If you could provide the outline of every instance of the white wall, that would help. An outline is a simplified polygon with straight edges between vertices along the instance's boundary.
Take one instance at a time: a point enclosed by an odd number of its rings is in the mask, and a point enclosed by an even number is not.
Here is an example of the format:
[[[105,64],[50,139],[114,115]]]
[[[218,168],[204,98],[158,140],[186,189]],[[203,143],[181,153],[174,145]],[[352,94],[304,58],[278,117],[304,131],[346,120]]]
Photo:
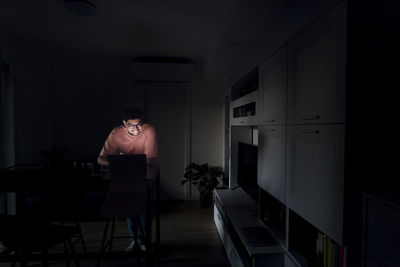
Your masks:
[[[53,148],[66,149],[66,159],[81,158],[96,158],[107,136],[112,128],[120,124],[123,109],[132,106],[138,106],[144,108],[144,91],[135,87],[132,81],[132,67],[130,58],[120,58],[83,54],[54,50],[48,51],[32,44],[15,41],[13,45],[13,57],[15,68],[16,108],[16,151],[17,163],[35,163],[44,161],[40,156],[40,150]],[[200,163],[207,162],[212,165],[223,166],[224,148],[224,94],[227,90],[224,78],[195,82],[191,87],[188,101],[190,113],[188,130],[191,147],[187,162],[191,160]]]
[[[145,88],[146,112],[149,123],[155,127],[157,133],[158,149],[158,161],[160,165],[160,199],[183,199],[187,196],[186,188],[181,183],[187,162],[186,158],[188,153],[187,138],[190,133],[187,121],[186,97],[187,87],[183,85],[167,85],[162,86],[148,86]]]
[[[52,143],[51,116],[51,99],[49,95],[49,59],[44,51],[34,46],[28,42],[17,41],[3,38],[6,49],[10,60],[13,76],[14,86],[15,142],[15,151],[16,163],[35,163],[40,162],[40,150],[50,148]]]
[[[54,148],[66,149],[66,159],[81,158],[96,158],[107,136],[112,129],[121,123],[122,109],[133,106],[144,107],[144,98],[143,91],[135,89],[132,82],[131,61],[128,57],[123,58],[75,53],[42,47],[33,43],[13,39],[6,36],[0,36],[1,46],[6,49],[12,63],[15,88],[15,128],[16,160],[17,164],[46,162],[40,155],[40,150],[50,150]]]
[[[53,128],[54,134],[54,146],[67,149],[67,156],[71,158],[95,158],[100,151],[110,131],[115,127],[122,124],[123,109],[134,106],[144,108],[144,99],[143,90],[136,89],[131,80],[131,62],[129,58],[116,58],[94,55],[66,55],[58,54],[53,56],[52,69],[52,93],[54,116]]]
[[[223,146],[224,136],[224,93],[226,90],[226,84],[224,79],[215,79],[213,80],[200,81],[193,85],[191,98],[192,104],[192,119],[191,124],[192,137],[191,141],[192,145],[192,154],[191,156],[192,162],[205,163],[209,163],[210,165],[223,166],[223,162],[224,150]]]
[[[0,167],[11,166],[15,164],[15,148],[14,105],[14,95],[13,72],[7,49],[7,48],[2,46],[0,41]]]

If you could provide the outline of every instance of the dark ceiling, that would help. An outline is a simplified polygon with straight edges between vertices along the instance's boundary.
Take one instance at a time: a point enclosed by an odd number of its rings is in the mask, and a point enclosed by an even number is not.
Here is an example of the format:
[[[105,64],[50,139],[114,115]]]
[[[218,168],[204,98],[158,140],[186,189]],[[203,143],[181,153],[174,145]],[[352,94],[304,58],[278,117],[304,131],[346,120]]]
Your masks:
[[[252,54],[267,54],[297,30],[299,26],[309,21],[319,12],[333,1],[303,0],[205,0],[198,1],[182,0],[112,0],[90,0],[96,8],[94,16],[78,16],[65,8],[63,0],[0,0],[0,32],[14,38],[31,41],[50,46],[97,53],[134,57],[171,57],[203,62],[208,72],[226,71],[232,64],[237,64],[243,60],[243,55],[247,55],[251,60]]]

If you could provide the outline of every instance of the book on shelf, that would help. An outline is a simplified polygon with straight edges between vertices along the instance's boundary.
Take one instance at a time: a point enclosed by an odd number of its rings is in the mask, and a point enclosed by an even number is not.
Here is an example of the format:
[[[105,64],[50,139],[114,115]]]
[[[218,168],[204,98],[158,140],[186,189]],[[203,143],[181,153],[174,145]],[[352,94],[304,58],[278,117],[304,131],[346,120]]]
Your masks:
[[[316,249],[318,257],[318,262],[320,262],[320,265],[326,267],[345,267],[346,252],[346,248],[336,243],[330,238],[324,234],[319,233],[316,242]]]
[[[328,255],[327,266],[330,267],[334,267],[333,262],[334,262],[334,258],[333,253],[334,247],[333,249],[334,244],[333,244],[331,239],[328,237],[327,236],[328,250]]]
[[[341,262],[342,262],[343,267],[346,267],[347,266],[346,261],[347,251],[346,247],[343,247],[343,258]]]
[[[324,258],[323,264],[324,262],[323,266],[326,267],[328,267],[328,263],[327,265],[328,260],[327,245],[327,236],[325,235],[323,235],[323,260]]]
[[[316,246],[317,261],[320,266],[322,266],[323,262],[324,253],[323,248],[324,248],[323,241],[323,234],[319,232],[318,235]]]

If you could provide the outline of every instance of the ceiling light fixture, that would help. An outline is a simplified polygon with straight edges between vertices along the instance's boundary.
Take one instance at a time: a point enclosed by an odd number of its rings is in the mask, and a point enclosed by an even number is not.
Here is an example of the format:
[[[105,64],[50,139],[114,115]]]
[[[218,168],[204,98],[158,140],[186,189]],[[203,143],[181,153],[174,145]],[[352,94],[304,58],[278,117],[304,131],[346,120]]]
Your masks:
[[[91,16],[95,14],[96,12],[96,6],[92,3],[86,0],[64,0],[64,4],[65,8],[74,14],[81,16]]]

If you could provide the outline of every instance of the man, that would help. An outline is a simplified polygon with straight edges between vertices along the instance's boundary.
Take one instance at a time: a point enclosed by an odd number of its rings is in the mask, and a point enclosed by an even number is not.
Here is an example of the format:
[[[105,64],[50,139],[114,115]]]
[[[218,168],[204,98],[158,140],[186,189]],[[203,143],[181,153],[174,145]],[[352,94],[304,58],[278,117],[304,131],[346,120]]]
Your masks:
[[[100,165],[104,167],[108,167],[107,155],[116,154],[146,154],[147,164],[152,164],[157,156],[157,149],[158,149],[156,137],[156,132],[153,126],[144,122],[144,117],[142,111],[137,108],[131,108],[124,111],[123,126],[119,126],[113,129],[106,140],[104,145],[97,160]],[[141,249],[144,250],[143,240],[145,233],[141,233],[140,228],[139,230],[138,242]],[[133,232],[131,231],[132,223],[131,219],[127,218],[128,227],[132,237],[133,237]],[[126,250],[132,250],[135,244],[133,240]],[[145,225],[145,215],[144,212],[140,217],[143,225]],[[149,167],[147,173],[147,178],[151,178],[152,174]]]
[[[132,108],[124,111],[124,115],[123,126],[119,126],[113,129],[106,140],[98,158],[98,163],[103,166],[108,167],[107,155],[119,153],[122,154],[146,154],[148,164],[152,164],[157,156],[157,149],[156,132],[153,126],[144,122],[142,111],[137,108]]]

